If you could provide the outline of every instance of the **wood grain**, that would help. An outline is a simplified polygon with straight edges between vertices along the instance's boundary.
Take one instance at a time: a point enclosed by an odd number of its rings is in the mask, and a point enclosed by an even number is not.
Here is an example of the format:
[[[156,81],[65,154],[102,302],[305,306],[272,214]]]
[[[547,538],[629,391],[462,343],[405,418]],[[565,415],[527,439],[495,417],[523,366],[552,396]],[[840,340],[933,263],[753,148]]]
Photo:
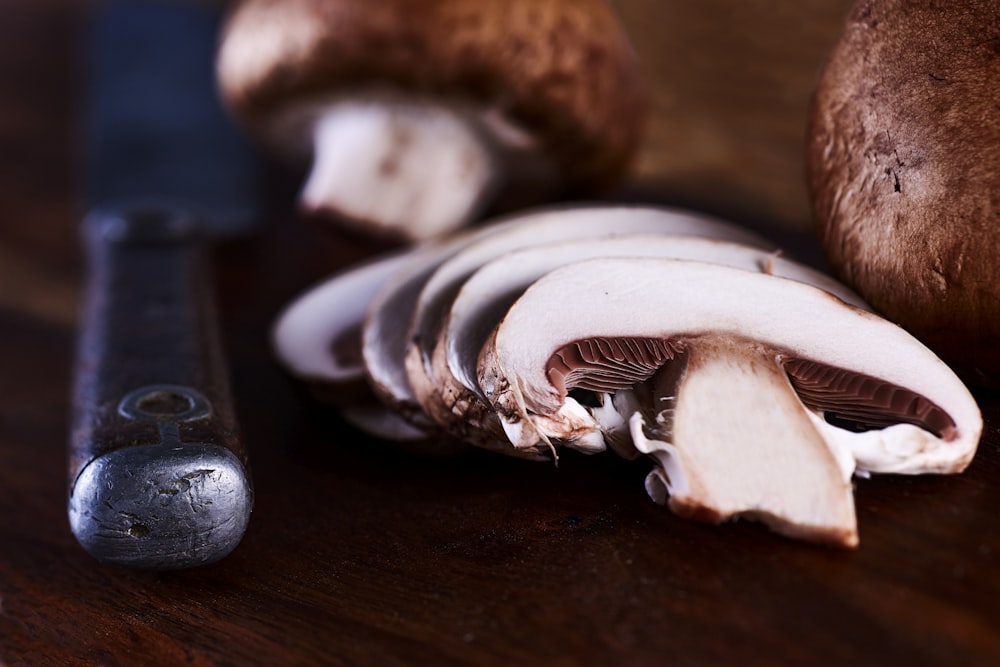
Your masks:
[[[273,178],[272,211],[264,236],[218,249],[217,280],[239,414],[252,459],[258,498],[246,539],[229,558],[201,569],[158,575],[98,565],[76,545],[67,527],[65,476],[74,313],[66,295],[45,306],[46,294],[72,294],[79,276],[77,187],[74,180],[76,105],[73,58],[79,13],[71,3],[3,0],[0,11],[0,257],[18,256],[19,262],[0,261],[0,285],[13,277],[42,296],[0,300],[0,664],[106,666],[197,665],[836,665],[996,665],[1000,659],[1000,485],[1000,401],[980,395],[988,425],[979,453],[967,473],[957,477],[877,477],[856,482],[861,545],[857,551],[832,550],[785,540],[747,521],[716,527],[680,520],[645,498],[643,462],[565,455],[559,468],[479,454],[444,460],[421,460],[364,438],[331,415],[304,400],[271,359],[267,335],[278,308],[308,283],[373,249],[297,219],[291,209],[289,182]],[[815,243],[808,234],[781,233],[798,253],[815,257]],[[707,102],[693,117],[719,110]],[[684,31],[673,39],[698,38]]]

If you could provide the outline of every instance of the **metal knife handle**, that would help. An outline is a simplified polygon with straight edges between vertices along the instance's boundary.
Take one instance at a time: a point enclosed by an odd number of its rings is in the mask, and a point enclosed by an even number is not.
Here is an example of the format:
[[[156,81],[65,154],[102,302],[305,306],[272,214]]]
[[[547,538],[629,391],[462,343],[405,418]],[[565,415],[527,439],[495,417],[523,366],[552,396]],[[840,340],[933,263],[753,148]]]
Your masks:
[[[176,569],[208,563],[226,556],[241,541],[254,502],[247,457],[239,435],[215,317],[212,282],[204,248],[198,241],[197,222],[189,215],[163,208],[152,207],[121,211],[96,211],[81,224],[88,264],[75,372],[73,425],[70,437],[70,491],[68,509],[71,528],[81,545],[97,559],[130,567],[153,569]]]

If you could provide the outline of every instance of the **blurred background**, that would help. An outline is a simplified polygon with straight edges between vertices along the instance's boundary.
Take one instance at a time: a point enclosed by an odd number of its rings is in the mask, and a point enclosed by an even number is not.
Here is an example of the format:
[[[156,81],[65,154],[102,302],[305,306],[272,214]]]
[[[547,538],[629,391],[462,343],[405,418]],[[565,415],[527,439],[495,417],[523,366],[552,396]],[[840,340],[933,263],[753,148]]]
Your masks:
[[[649,90],[652,111],[632,181],[621,197],[687,206],[769,229],[812,234],[803,172],[804,136],[809,97],[823,59],[836,38],[849,0],[612,0],[633,40]],[[79,130],[82,91],[78,75],[82,19],[92,0],[1,0],[0,11],[0,181],[0,306],[70,325],[75,314],[78,248],[75,228],[80,215]],[[818,251],[803,259],[819,259]]]
[[[652,112],[644,144],[635,167],[635,179],[641,190],[661,199],[741,219],[805,231],[811,228],[804,178],[804,136],[809,98],[825,55],[835,41],[850,4],[847,0],[700,0],[613,0],[636,48],[649,89]]]

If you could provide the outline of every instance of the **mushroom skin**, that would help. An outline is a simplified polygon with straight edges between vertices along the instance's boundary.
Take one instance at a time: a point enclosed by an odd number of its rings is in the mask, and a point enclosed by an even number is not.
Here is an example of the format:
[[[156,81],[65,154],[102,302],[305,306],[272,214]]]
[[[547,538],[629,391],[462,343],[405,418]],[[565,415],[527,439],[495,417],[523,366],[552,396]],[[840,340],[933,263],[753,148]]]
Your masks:
[[[575,386],[594,391],[631,392],[626,416],[637,448],[658,461],[646,484],[650,495],[685,515],[716,521],[735,516],[758,518],[783,534],[848,546],[858,543],[849,480],[857,465],[867,472],[952,473],[963,471],[974,455],[983,426],[977,404],[962,382],[938,357],[901,328],[810,285],[765,274],[686,260],[635,258],[586,260],[555,270],[533,284],[509,310],[479,355],[478,382],[515,447],[535,447],[537,442],[562,443],[594,437],[601,424],[569,393]],[[655,349],[666,362],[637,368],[629,359],[640,349]],[[853,434],[836,425],[842,405],[846,421],[873,422],[875,429]],[[756,463],[742,472],[730,462],[749,457]],[[801,448],[801,458],[787,459]]]
[[[832,270],[879,311],[908,329],[949,363],[969,383],[994,388],[1000,387],[1000,239],[1000,114],[997,110],[1000,75],[1000,0],[975,0],[948,3],[893,0],[861,0],[854,4],[840,37],[825,63],[813,99],[808,133],[807,172],[814,217]]]
[[[467,222],[497,186],[548,183],[544,188],[568,196],[608,188],[622,177],[638,144],[645,104],[634,54],[611,6],[606,0],[387,0],[246,0],[229,16],[218,52],[217,76],[224,99],[237,118],[282,154],[313,158],[314,170],[304,191],[306,208],[329,211],[369,232],[409,240],[429,238]],[[347,126],[332,116],[347,117]]]

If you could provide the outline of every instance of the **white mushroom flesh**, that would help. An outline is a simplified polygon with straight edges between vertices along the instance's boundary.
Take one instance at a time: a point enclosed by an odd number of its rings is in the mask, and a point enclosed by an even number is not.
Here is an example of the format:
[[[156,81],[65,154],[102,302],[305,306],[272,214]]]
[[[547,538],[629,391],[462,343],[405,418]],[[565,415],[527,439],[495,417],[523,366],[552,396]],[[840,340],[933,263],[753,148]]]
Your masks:
[[[465,223],[475,214],[486,197],[492,193],[500,175],[491,146],[463,114],[446,105],[397,100],[347,99],[329,104],[312,125],[314,151],[312,168],[300,196],[305,208],[329,211],[375,229],[379,233],[414,240],[436,237]]]
[[[650,481],[661,481],[669,495],[667,501],[672,510],[681,515],[716,522],[735,516],[758,519],[787,535],[854,547],[858,540],[852,493],[850,456],[828,446],[801,405],[769,348],[733,338],[711,336],[691,341],[685,361],[686,369],[669,396],[655,396],[663,403],[655,408],[655,422],[647,425],[638,412],[631,419],[633,437],[639,450],[654,456],[659,464]]]

